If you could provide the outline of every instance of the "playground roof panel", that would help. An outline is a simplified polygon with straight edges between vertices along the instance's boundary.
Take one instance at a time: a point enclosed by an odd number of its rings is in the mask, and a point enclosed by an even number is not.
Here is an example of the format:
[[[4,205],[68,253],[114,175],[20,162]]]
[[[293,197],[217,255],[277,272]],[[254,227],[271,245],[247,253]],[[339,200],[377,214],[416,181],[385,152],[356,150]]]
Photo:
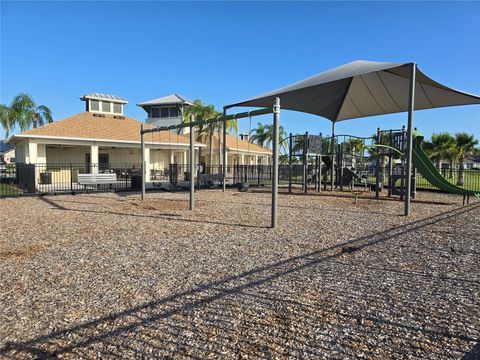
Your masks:
[[[335,122],[350,119],[379,115],[403,112],[408,110],[410,63],[391,63],[363,61],[359,60],[332,69],[287,86],[244,101],[227,106],[227,108],[238,106],[261,107],[271,106],[274,102],[279,96],[282,109],[294,110],[318,115]],[[480,97],[453,89],[436,82],[424,74],[417,67],[415,90],[415,110],[473,104],[480,104]]]

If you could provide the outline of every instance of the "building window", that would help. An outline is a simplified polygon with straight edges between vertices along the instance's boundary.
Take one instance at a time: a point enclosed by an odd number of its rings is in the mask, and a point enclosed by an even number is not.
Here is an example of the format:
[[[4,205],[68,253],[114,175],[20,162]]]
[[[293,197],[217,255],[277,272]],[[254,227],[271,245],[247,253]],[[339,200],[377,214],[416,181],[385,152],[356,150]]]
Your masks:
[[[180,112],[178,108],[176,107],[171,107],[170,110],[170,117],[180,117]]]
[[[155,107],[151,109],[151,118],[159,118],[160,116],[160,109],[156,107]]]
[[[118,103],[113,103],[113,112],[118,114],[122,114],[122,105]]]
[[[167,107],[162,107],[160,111],[161,111],[161,115],[160,117],[164,118],[168,118],[169,116],[169,108]]]
[[[99,111],[99,101],[95,100],[89,100],[90,102],[90,110],[93,111]]]
[[[109,102],[102,102],[102,112],[111,112],[110,107],[111,109],[111,103]]]

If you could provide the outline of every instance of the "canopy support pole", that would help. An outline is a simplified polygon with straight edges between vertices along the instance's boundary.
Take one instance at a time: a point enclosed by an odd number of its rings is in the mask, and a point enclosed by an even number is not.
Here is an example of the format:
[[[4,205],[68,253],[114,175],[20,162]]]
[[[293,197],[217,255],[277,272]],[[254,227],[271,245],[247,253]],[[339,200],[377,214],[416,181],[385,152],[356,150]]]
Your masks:
[[[194,115],[190,114],[190,144],[189,154],[190,159],[189,163],[190,181],[190,191],[189,208],[190,210],[194,210],[194,189],[195,181],[194,183],[195,169],[195,163],[194,140],[194,128],[192,124],[193,124],[194,120]]]
[[[405,180],[405,202],[404,215],[407,216],[410,214],[411,206],[410,199],[411,201],[412,177],[412,145],[413,141],[412,137],[413,125],[413,118],[415,95],[415,87],[416,67],[416,63],[411,63],[410,81],[409,88],[409,102],[408,115],[407,138],[407,146]]]
[[[319,134],[320,144],[319,165],[318,170],[318,191],[321,192],[322,182],[322,156],[323,144],[322,133]]]
[[[226,120],[223,120],[223,134],[222,161],[223,159],[222,168],[223,178],[222,191],[225,192],[226,188],[226,183],[227,163],[227,148],[226,141],[227,131]],[[226,115],[226,110],[224,107],[223,114],[225,117]]]
[[[141,175],[142,173],[141,182],[142,180],[141,189],[141,200],[143,201],[145,198],[145,183],[146,179],[145,172],[146,174],[145,163],[145,146],[143,130],[144,129],[144,125],[142,123],[141,128]]]
[[[333,193],[334,187],[334,181],[335,175],[334,177],[335,171],[335,123],[333,120],[332,124],[331,151],[331,167],[330,171],[331,183],[331,189],[330,189]]]
[[[292,193],[292,161],[293,143],[293,137],[292,133],[290,133],[289,138],[289,149],[288,162],[289,176],[289,180],[288,189],[289,193]]]
[[[273,162],[272,185],[272,192],[271,225],[272,229],[277,227],[277,211],[278,189],[278,163],[279,133],[279,128],[280,106],[280,98],[276,97],[273,109],[273,125],[274,129],[273,138]]]

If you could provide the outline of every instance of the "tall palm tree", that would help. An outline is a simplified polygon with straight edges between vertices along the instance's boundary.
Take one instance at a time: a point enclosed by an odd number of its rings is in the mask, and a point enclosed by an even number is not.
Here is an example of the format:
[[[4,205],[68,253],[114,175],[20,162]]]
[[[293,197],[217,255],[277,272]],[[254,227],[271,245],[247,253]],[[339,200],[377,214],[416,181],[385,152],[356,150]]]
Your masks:
[[[458,178],[457,185],[462,186],[464,185],[464,163],[468,156],[473,155],[475,151],[475,147],[478,143],[478,140],[475,140],[473,135],[470,135],[465,132],[460,132],[455,134],[455,138],[457,158],[459,163],[459,174]]]
[[[436,163],[437,168],[441,171],[441,166],[442,160],[447,159],[451,162],[450,167],[451,169],[455,160],[455,140],[449,133],[445,132],[443,133],[433,133],[431,139],[431,146],[427,144],[427,148],[431,154]]]
[[[51,110],[47,106],[43,105],[37,106],[30,95],[22,93],[14,97],[10,106],[9,114],[12,123],[17,124],[20,128],[21,131],[25,131],[31,127],[36,128],[47,123],[51,123],[53,120]]]
[[[183,121],[187,124],[190,120],[190,115],[194,115],[195,121],[206,120],[224,115],[217,111],[213,105],[204,104],[200,99],[196,99],[193,104],[184,111],[184,117]],[[222,130],[223,122],[215,122],[198,126],[197,131],[197,141],[203,141],[207,136],[209,141],[209,165],[211,166],[213,162],[213,143],[214,135],[218,132],[218,137],[219,149],[220,149],[221,140],[220,131]],[[238,126],[236,120],[230,120],[226,122],[227,128],[227,132],[238,131]]]
[[[187,108],[184,112],[184,122],[188,123],[190,120],[190,115],[194,115],[194,121],[206,120],[220,115],[215,110],[213,105],[208,105],[203,103],[200,99],[196,99],[193,104]],[[207,134],[209,138],[209,164],[211,165],[213,158],[213,144],[214,124],[205,124],[197,127],[197,141],[202,141]]]
[[[256,128],[251,130],[249,135],[250,137],[250,142],[255,143],[256,143],[261,146],[265,146],[265,144],[267,140],[267,126],[259,122]]]
[[[267,147],[270,146],[273,140],[274,128],[273,124],[264,124],[258,123],[256,128],[251,130],[250,134],[254,133],[250,137],[250,142],[254,142],[261,146]],[[281,125],[279,128],[279,143],[281,147],[285,147],[285,141],[289,136]]]

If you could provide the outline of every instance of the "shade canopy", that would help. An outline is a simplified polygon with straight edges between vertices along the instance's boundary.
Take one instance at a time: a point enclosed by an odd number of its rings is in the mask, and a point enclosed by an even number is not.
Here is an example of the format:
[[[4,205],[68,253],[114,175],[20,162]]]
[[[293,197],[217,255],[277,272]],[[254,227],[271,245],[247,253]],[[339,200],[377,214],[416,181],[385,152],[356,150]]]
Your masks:
[[[408,111],[409,95],[409,84],[411,63],[391,63],[363,61],[359,60],[332,69],[287,86],[244,101],[229,105],[225,108],[238,106],[261,107],[271,106],[279,96],[282,109],[293,110],[322,116],[334,122],[350,119]],[[472,104],[480,104],[480,97],[447,87],[431,79],[417,69],[415,89],[415,110],[436,108]]]

